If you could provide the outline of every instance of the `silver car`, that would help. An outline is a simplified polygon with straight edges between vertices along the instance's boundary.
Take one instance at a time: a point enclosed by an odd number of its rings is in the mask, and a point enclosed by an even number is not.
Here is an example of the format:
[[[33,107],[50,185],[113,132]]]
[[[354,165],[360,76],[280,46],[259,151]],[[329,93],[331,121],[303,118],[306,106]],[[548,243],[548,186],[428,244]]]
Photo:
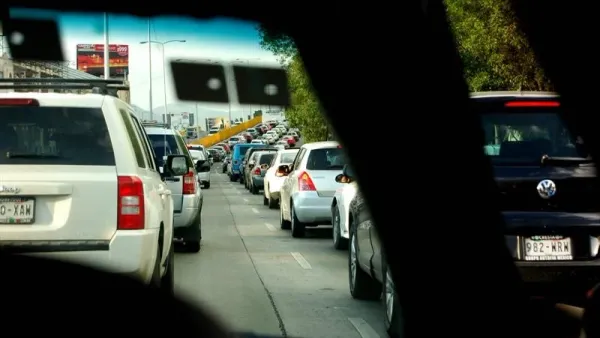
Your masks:
[[[331,207],[335,191],[344,185],[335,181],[335,177],[341,173],[346,162],[343,151],[337,142],[328,141],[305,144],[301,147],[292,165],[281,165],[277,170],[277,175],[286,176],[280,192],[280,223],[282,229],[291,229],[292,237],[304,237],[306,227],[322,224],[331,224]]]
[[[271,151],[269,152],[263,152],[259,151],[254,154],[254,161],[253,166],[249,171],[249,182],[250,192],[255,195],[259,194],[259,191],[264,189],[264,177],[267,171],[275,156],[276,152]]]
[[[179,241],[184,243],[186,249],[192,252],[198,252],[200,249],[201,233],[201,214],[203,199],[201,188],[196,176],[195,164],[182,136],[176,131],[167,127],[151,125],[144,125],[144,128],[152,144],[157,160],[162,163],[157,163],[158,167],[162,169],[165,157],[172,154],[185,155],[188,159],[189,172],[185,176],[171,177],[165,179],[167,185],[171,191],[174,209],[174,238]]]
[[[198,182],[201,184],[203,189],[210,189],[211,182],[210,177],[211,164],[208,160],[204,152],[200,151],[190,150],[190,153],[194,161],[197,174]]]

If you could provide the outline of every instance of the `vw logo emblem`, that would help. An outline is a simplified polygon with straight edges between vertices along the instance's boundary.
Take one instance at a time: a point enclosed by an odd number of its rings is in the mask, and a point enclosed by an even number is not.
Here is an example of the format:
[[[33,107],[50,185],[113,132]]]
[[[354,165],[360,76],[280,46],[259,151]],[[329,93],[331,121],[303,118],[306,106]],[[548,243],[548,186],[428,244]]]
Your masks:
[[[556,194],[556,187],[555,183],[551,180],[547,179],[540,181],[537,186],[537,190],[540,197],[544,199],[548,199],[552,197]]]

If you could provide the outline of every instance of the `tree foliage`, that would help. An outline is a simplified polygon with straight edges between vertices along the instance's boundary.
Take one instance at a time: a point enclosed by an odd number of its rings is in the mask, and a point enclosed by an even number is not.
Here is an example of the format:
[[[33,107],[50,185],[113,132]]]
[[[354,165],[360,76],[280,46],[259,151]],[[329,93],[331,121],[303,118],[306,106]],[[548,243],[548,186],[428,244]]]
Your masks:
[[[288,72],[288,78],[291,101],[291,106],[285,109],[285,114],[286,118],[291,126],[301,129],[305,142],[323,141],[328,139],[329,131],[328,123],[322,112],[322,108],[314,91],[311,83],[295,45],[292,39],[287,36],[269,29],[261,25],[258,29],[261,40],[261,47],[266,50],[270,51],[276,55]]]
[[[445,3],[449,20],[464,67],[464,71],[467,83],[472,91],[500,90],[552,90],[551,85],[539,65],[531,48],[523,32],[519,29],[516,17],[509,0],[447,0]]]

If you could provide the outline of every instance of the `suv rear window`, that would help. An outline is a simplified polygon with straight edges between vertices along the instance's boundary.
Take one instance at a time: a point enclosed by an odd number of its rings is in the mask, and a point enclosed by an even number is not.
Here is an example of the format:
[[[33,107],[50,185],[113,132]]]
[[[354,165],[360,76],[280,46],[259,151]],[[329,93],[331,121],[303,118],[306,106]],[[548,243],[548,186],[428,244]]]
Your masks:
[[[325,148],[321,149],[314,149],[310,151],[306,166],[307,170],[341,170],[346,163],[345,155],[342,149],[338,148]]]
[[[0,165],[21,165],[25,164],[38,165],[76,165],[111,166],[115,165],[114,152],[102,110],[98,108],[37,107],[22,107],[9,107],[1,108],[2,123],[0,123]]]
[[[161,166],[165,165],[163,157],[170,155],[188,155],[182,153],[179,148],[176,140],[174,135],[168,135],[150,134],[148,136],[152,143],[153,148],[159,164]]]
[[[536,163],[540,163],[542,156],[546,155],[552,157],[587,158],[589,154],[585,150],[581,138],[573,136],[568,130],[559,115],[557,109],[549,110],[538,110],[529,112],[519,109],[519,111],[494,112],[480,114],[485,137],[484,152],[496,162],[515,161],[522,161]]]

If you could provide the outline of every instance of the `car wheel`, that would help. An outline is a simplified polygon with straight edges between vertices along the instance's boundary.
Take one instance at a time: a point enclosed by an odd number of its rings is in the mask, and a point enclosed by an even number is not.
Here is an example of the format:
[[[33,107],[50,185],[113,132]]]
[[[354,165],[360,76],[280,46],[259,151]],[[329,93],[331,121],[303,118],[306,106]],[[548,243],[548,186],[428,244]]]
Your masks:
[[[291,226],[291,222],[284,219],[283,214],[283,208],[280,208],[280,228],[284,230],[289,230]]]
[[[206,189],[210,189],[211,183],[210,182],[206,182],[204,185],[205,190]]]
[[[336,250],[344,250],[348,248],[348,239],[341,237],[341,219],[339,209],[336,205],[332,207],[333,234],[333,245]]]
[[[381,285],[367,273],[361,269],[358,259],[358,243],[356,234],[356,230],[352,230],[350,237],[349,260],[348,258],[349,269],[348,267],[349,275],[349,284],[351,296],[356,299],[365,300],[378,300],[381,296]]]
[[[292,202],[290,205],[291,219],[292,219],[291,224],[291,231],[292,237],[297,238],[303,238],[305,235],[306,225],[298,220],[297,216],[294,210],[294,206]]]
[[[269,202],[268,198],[267,197],[263,195],[263,205],[267,206]]]
[[[259,189],[252,184],[250,187],[250,192],[254,195],[258,195],[259,193]]]
[[[278,200],[271,198],[269,198],[268,201],[268,205],[269,209],[273,209],[277,208],[278,202]]]
[[[400,306],[397,299],[395,291],[395,285],[391,273],[386,264],[383,273],[383,280],[382,285],[383,289],[382,296],[382,301],[384,308],[385,319],[384,321],[386,330],[390,338],[400,337]]]
[[[163,290],[172,295],[174,294],[174,289],[175,285],[174,278],[174,269],[175,261],[174,244],[172,243],[170,248],[166,271],[164,276],[162,277],[160,287]]]

